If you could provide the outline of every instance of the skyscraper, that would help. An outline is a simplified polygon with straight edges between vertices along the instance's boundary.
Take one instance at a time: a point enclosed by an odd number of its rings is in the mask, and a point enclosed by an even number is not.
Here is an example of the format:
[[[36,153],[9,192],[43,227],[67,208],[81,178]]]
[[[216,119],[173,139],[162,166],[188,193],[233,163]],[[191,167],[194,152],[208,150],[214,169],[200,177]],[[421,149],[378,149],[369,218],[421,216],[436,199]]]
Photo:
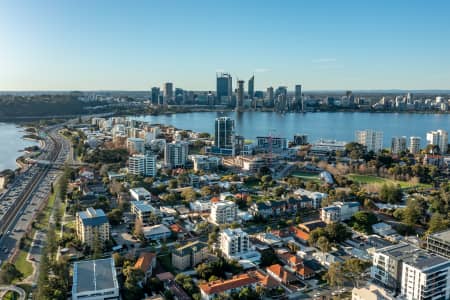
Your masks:
[[[242,80],[239,80],[237,81],[238,85],[237,93],[236,106],[236,111],[242,111],[243,107],[244,97],[244,83],[246,83]]]
[[[170,168],[175,168],[184,167],[187,160],[188,152],[188,143],[183,141],[175,141],[171,143],[167,143],[165,147],[164,159],[165,165],[169,167]]]
[[[421,143],[421,139],[420,137],[412,136],[410,138],[409,151],[410,153],[415,154],[419,153],[420,151]]]
[[[173,101],[174,96],[173,83],[169,82],[165,82],[167,83],[164,83],[164,104],[167,104]]]
[[[383,146],[383,132],[371,130],[367,129],[368,130],[356,131],[356,141],[360,144],[366,146],[367,151],[369,151],[378,152],[382,150]]]
[[[226,101],[230,102],[230,99],[232,95],[232,78],[230,74],[226,73],[220,73],[216,74],[216,94],[219,104],[222,100],[224,96],[227,100]]]
[[[158,105],[159,98],[160,92],[160,88],[158,87],[152,87],[151,92],[151,101],[153,105]]]
[[[234,120],[229,117],[218,117],[215,121],[215,138],[214,143],[215,147],[225,149],[232,149],[233,147],[233,141],[234,129],[235,125]]]
[[[299,85],[295,85],[295,90],[294,101],[297,107],[303,112],[304,110],[302,96],[302,85],[298,84]]]
[[[271,103],[274,99],[274,88],[272,87],[268,87],[266,93],[266,100],[267,100]]]
[[[253,76],[249,79],[248,84],[248,95],[249,99],[253,99],[254,97],[254,76]]]
[[[406,151],[406,137],[404,136],[400,137],[394,137],[392,138],[391,147],[391,152],[394,154],[398,154],[402,152]]]
[[[439,146],[439,148],[441,152],[441,154],[443,154],[447,153],[448,147],[448,132],[442,129],[441,129],[433,131],[427,132],[426,139],[427,139],[427,143],[428,145],[432,145]]]

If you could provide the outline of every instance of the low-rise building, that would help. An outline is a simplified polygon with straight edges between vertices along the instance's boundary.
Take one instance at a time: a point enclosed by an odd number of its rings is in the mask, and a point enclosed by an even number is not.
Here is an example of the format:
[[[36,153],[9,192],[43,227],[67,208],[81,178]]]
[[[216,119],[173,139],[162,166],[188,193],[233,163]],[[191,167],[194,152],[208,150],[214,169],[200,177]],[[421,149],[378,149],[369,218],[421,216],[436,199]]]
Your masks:
[[[77,300],[120,300],[119,287],[113,258],[107,258],[103,259],[80,261],[74,262],[73,273],[72,299]]]
[[[76,218],[76,231],[78,239],[83,243],[87,244],[92,248],[97,241],[102,244],[110,238],[110,225],[108,219],[103,210],[90,207],[84,211],[78,212]]]
[[[172,253],[172,265],[179,270],[183,270],[194,267],[202,262],[207,258],[208,252],[208,248],[206,243],[198,241],[196,241],[187,244],[176,249]]]
[[[233,277],[233,278],[226,280],[219,280],[201,284],[199,286],[202,300],[211,300],[215,298],[221,294],[225,294],[229,295],[233,292],[238,292],[242,289],[246,287],[255,288],[259,282],[258,278],[249,274],[245,273]]]
[[[352,300],[395,300],[395,297],[389,293],[389,292],[382,288],[373,284],[367,285],[369,286],[358,288],[356,287],[352,289]]]
[[[275,264],[266,268],[267,273],[271,276],[276,280],[284,284],[289,284],[294,281],[296,280],[295,275],[287,270],[282,266],[279,264]]]
[[[134,268],[139,269],[144,273],[144,279],[143,281],[144,283],[152,276],[153,270],[156,266],[156,253],[144,252],[140,254],[140,255],[134,266]]]
[[[170,237],[172,233],[169,228],[162,224],[157,225],[149,226],[144,226],[142,229],[144,236],[147,240],[160,240],[165,239]]]
[[[330,223],[343,221],[348,220],[358,211],[360,206],[359,202],[334,202],[333,205],[328,206],[321,209],[321,220],[328,224]]]
[[[146,225],[153,224],[155,220],[155,216],[161,215],[159,210],[155,208],[146,201],[131,201],[131,213],[135,216],[135,220],[141,222],[141,224]]]
[[[214,156],[198,155],[190,155],[190,158],[193,162],[193,167],[194,171],[198,171],[200,170],[207,171],[216,170],[219,166],[221,163],[222,159],[219,157]]]
[[[237,207],[235,203],[231,201],[221,201],[217,202],[213,202],[211,206],[210,221],[216,225],[234,223],[237,219]]]
[[[130,194],[132,198],[136,201],[151,201],[152,199],[151,193],[149,191],[142,187],[137,187],[139,188],[134,188],[130,189]]]
[[[432,234],[431,234],[427,236],[427,250],[431,252],[447,258],[450,259],[450,230],[447,230]]]

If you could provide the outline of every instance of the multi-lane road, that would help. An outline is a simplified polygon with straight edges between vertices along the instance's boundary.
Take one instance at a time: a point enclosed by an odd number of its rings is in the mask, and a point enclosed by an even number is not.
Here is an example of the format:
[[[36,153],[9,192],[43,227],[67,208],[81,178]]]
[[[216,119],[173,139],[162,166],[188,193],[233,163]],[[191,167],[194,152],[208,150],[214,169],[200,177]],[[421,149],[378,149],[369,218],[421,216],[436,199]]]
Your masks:
[[[19,241],[30,227],[38,212],[42,205],[49,196],[52,183],[62,171],[52,168],[51,165],[45,166],[33,165],[17,177],[11,186],[0,199],[0,230],[1,234],[0,241],[0,260],[4,261],[10,258],[19,245]],[[45,139],[45,146],[39,159],[46,160],[58,164],[62,164],[66,161],[70,148],[70,143],[58,134],[59,127],[55,126],[47,129]]]

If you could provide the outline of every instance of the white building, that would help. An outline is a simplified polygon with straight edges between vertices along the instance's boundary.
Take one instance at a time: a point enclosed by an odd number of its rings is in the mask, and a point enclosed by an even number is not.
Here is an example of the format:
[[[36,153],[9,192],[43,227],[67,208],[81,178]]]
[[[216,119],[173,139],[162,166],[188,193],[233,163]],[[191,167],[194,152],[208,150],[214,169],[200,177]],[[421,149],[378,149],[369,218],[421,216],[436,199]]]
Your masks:
[[[313,208],[317,209],[321,207],[322,200],[326,199],[329,196],[325,193],[318,192],[314,192],[299,188],[300,189],[298,189],[294,191],[294,195],[298,197],[304,196],[309,198],[313,200],[312,201]]]
[[[164,157],[165,161],[165,165],[171,168],[184,167],[186,163],[188,155],[188,142],[178,141],[166,144],[165,149],[165,155]]]
[[[205,201],[197,200],[193,202],[191,202],[189,203],[190,209],[195,212],[200,212],[209,211],[211,208],[211,202],[209,201]]]
[[[426,136],[428,146],[429,145],[434,145],[439,146],[441,153],[444,154],[447,152],[448,148],[448,132],[444,130],[440,129],[438,130],[428,132]]]
[[[440,299],[450,299],[450,261],[442,257],[429,254],[425,251],[421,251],[404,260],[402,267],[401,294],[406,300],[417,300]]]
[[[417,154],[420,152],[421,146],[421,138],[416,136],[412,136],[410,137],[409,152],[413,154]]]
[[[128,173],[138,176],[156,176],[157,172],[156,162],[157,160],[157,156],[148,154],[145,155],[141,154],[134,154],[129,158],[128,169]]]
[[[321,208],[321,220],[327,224],[337,222],[345,221],[350,219],[359,209],[360,204],[357,202],[335,202],[331,205],[326,207]]]
[[[221,163],[221,158],[213,156],[199,155],[190,155],[190,158],[193,162],[193,167],[194,171],[205,170],[209,171],[210,170],[215,170]]]
[[[120,299],[119,288],[114,261],[112,258],[81,261],[74,262],[73,274],[72,297],[73,300],[116,300]]]
[[[224,255],[228,258],[238,258],[244,255],[251,250],[250,247],[250,243],[249,238],[247,233],[240,228],[232,229],[228,228],[220,232],[220,249]]]
[[[142,229],[144,237],[148,240],[159,240],[168,238],[171,236],[171,232],[169,228],[162,224],[157,225],[149,226],[144,226]]]
[[[142,224],[147,225],[151,223],[151,219],[152,215],[160,215],[160,211],[159,210],[155,208],[146,201],[131,201],[131,205],[130,209],[131,213],[135,216],[136,220],[139,220]]]
[[[399,154],[402,152],[406,151],[406,137],[404,136],[400,137],[394,137],[392,138],[391,147],[391,152],[394,154]]]
[[[127,149],[130,154],[143,153],[144,153],[145,150],[144,145],[144,139],[138,138],[128,138],[127,141]]]
[[[371,130],[367,129],[367,130],[356,131],[356,142],[365,146],[366,146],[367,151],[380,152],[383,148],[383,132]]]
[[[217,225],[222,224],[227,224],[235,222],[237,219],[237,207],[235,203],[231,201],[220,201],[212,204],[211,206],[210,221],[215,224]]]
[[[151,193],[147,190],[144,188],[140,187],[138,188],[134,188],[129,190],[132,198],[136,201],[151,201],[152,197],[151,198]]]

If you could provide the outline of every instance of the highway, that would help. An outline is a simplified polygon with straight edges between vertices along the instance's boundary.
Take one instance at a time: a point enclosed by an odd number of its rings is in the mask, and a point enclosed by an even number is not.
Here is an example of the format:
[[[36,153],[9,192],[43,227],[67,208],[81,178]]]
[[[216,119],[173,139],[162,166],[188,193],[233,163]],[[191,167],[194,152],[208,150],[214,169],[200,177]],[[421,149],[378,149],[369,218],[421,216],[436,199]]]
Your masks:
[[[32,165],[24,172],[18,176],[12,185],[0,200],[0,231],[2,235],[0,239],[0,260],[4,261],[10,258],[19,245],[19,241],[30,227],[38,212],[50,194],[51,184],[61,172],[61,170],[51,168],[51,166],[42,166]],[[70,144],[57,133],[59,127],[54,126],[48,129],[43,152],[40,158],[59,163],[65,163],[70,149]]]

